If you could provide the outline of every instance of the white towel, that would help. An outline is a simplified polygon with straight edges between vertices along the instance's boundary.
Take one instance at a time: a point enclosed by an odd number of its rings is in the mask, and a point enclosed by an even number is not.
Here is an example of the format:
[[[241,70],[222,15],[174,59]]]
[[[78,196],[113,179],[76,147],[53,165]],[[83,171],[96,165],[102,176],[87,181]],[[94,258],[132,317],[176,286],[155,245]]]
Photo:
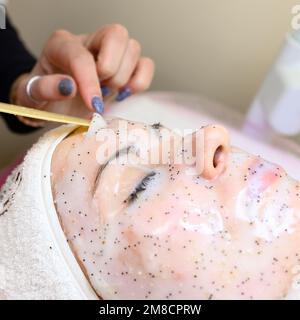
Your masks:
[[[28,153],[20,166],[16,168],[3,187],[0,192],[0,299],[98,299],[82,271],[70,249],[60,225],[54,206],[51,189],[50,173],[52,155],[58,143],[76,127],[68,125],[60,127],[49,132],[36,143]]]

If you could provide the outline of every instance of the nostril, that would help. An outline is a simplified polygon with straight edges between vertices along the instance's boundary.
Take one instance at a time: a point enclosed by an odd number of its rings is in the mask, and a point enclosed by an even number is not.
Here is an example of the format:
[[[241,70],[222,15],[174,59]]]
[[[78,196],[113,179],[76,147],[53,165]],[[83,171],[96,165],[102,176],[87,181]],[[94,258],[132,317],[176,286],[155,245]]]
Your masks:
[[[206,126],[203,130],[204,138],[204,143],[203,147],[199,151],[203,151],[203,157],[197,157],[196,166],[197,172],[201,174],[202,177],[208,180],[214,179],[220,175],[225,169],[227,165],[229,149],[229,135],[227,130],[221,126],[216,125]]]
[[[213,159],[213,166],[215,169],[222,160],[224,149],[222,145],[219,145],[215,151]]]

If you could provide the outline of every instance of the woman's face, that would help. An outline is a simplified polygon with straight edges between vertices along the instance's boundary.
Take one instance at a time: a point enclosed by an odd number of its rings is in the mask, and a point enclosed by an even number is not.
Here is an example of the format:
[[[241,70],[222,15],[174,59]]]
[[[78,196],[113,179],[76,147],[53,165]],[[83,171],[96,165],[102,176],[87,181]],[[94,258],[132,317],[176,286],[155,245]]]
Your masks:
[[[281,168],[232,147],[225,171],[216,179],[208,181],[198,176],[194,166],[179,164],[131,165],[126,163],[110,161],[103,166],[96,160],[101,144],[94,136],[87,137],[80,131],[61,142],[54,154],[52,162],[52,184],[55,203],[65,234],[76,257],[93,287],[101,298],[154,299],[260,299],[284,298],[292,286],[300,288],[300,222],[300,185],[288,177]],[[154,130],[159,133],[160,128],[128,122],[129,130],[139,128],[148,134]],[[114,155],[107,155],[107,160],[115,157],[122,158],[123,154],[131,151],[127,148]],[[118,119],[107,124],[117,133]]]

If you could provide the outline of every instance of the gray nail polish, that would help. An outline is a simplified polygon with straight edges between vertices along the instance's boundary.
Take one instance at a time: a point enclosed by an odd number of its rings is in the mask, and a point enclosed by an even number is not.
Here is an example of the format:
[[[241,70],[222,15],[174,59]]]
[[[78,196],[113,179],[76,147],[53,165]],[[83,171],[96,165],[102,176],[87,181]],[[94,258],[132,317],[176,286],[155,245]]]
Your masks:
[[[95,96],[93,97],[91,102],[93,107],[96,111],[96,112],[102,114],[104,110],[104,106],[102,101],[100,97],[99,96]]]
[[[61,95],[65,96],[69,96],[72,92],[74,88],[73,86],[73,82],[69,79],[68,78],[64,79],[59,82],[58,89]]]
[[[126,98],[131,95],[131,91],[130,88],[126,87],[126,88],[119,92],[119,93],[116,98],[116,101],[120,102],[121,101],[125,99]]]
[[[110,91],[109,87],[105,86],[101,86],[101,90],[102,94],[103,97],[107,96],[110,92]]]

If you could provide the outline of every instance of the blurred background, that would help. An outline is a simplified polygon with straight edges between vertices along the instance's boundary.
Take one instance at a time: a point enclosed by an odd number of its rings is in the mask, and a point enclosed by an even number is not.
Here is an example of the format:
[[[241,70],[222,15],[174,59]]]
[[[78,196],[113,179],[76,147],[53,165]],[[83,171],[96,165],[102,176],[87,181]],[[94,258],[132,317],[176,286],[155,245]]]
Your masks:
[[[112,23],[122,23],[142,45],[144,54],[153,58],[156,64],[156,74],[151,90],[168,90],[203,94],[230,107],[245,112],[276,56],[286,33],[291,27],[291,8],[300,2],[293,0],[166,0],[84,0],[9,0],[7,4],[8,12],[25,42],[35,55],[39,54],[46,40],[53,31],[59,28],[64,28],[75,33],[90,32],[105,24]],[[0,167],[4,166],[22,150],[26,149],[41,133],[24,136],[12,134],[0,123],[0,144],[1,148]]]

